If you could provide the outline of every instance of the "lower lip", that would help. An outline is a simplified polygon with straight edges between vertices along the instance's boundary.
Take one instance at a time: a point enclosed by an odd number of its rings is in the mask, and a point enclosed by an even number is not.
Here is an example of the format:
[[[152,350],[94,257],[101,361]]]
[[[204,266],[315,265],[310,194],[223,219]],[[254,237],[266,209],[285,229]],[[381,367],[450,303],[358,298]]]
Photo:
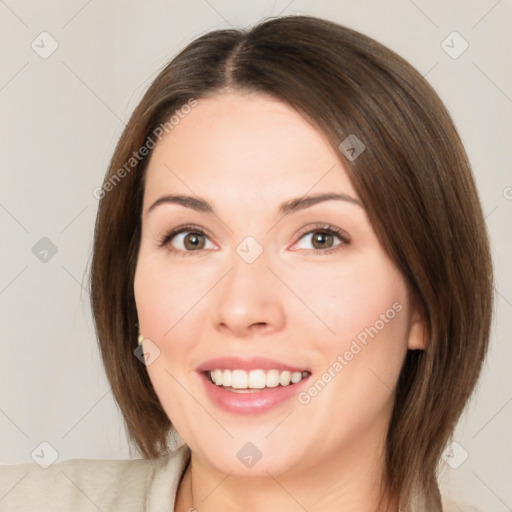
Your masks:
[[[199,375],[207,395],[214,404],[229,412],[234,413],[250,415],[264,412],[276,407],[296,396],[310,376],[304,378],[298,383],[286,386],[278,386],[274,388],[265,388],[264,390],[241,393],[229,391],[212,383],[208,378],[205,373],[200,372]]]

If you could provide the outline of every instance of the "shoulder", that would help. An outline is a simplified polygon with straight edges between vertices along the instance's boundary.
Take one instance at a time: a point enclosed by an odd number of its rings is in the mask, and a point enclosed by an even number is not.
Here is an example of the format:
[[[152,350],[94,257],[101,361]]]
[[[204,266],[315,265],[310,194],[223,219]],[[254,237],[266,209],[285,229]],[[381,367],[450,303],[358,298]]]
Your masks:
[[[189,459],[189,449],[185,445],[169,455],[155,459],[112,460],[75,459],[58,462],[44,470],[35,463],[26,463],[0,467],[0,512],[15,511],[67,511],[71,510],[83,512],[96,511],[108,512],[121,510],[129,512],[151,510],[151,504],[158,503],[159,508],[166,501],[167,510],[172,510],[178,483]]]

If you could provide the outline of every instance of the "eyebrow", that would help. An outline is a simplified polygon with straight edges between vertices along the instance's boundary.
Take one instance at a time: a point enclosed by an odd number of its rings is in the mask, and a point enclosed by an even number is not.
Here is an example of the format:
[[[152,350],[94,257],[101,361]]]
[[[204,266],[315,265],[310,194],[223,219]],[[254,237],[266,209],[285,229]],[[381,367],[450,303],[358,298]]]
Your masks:
[[[362,208],[361,202],[357,199],[342,193],[324,193],[315,195],[304,196],[283,202],[278,208],[278,212],[285,216],[296,211],[308,208],[321,202],[332,200],[344,201],[353,204],[357,205]],[[164,204],[177,204],[201,212],[217,215],[213,207],[205,200],[201,198],[184,195],[165,195],[156,200],[148,209],[146,215],[158,206]]]

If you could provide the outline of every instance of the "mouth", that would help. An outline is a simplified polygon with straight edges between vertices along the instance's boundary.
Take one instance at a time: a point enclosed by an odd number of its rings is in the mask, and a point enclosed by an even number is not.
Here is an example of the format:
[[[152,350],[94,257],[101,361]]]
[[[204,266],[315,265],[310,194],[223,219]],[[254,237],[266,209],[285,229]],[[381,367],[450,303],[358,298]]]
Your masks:
[[[264,358],[255,358],[247,359],[236,357],[211,359],[196,369],[196,374],[199,378],[203,391],[211,404],[227,412],[242,415],[251,415],[260,414],[285,404],[289,406],[311,378],[311,370],[304,367],[293,366]]]

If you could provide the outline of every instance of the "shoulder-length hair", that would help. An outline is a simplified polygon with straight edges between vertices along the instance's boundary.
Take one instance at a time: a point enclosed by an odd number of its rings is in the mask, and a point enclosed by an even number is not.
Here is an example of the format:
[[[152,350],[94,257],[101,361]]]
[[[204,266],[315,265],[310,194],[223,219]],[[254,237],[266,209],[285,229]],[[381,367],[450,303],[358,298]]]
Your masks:
[[[168,437],[173,428],[153,388],[144,365],[133,355],[137,344],[137,316],[133,287],[141,230],[141,214],[145,169],[157,135],[171,130],[188,107],[201,98],[227,90],[267,94],[291,106],[324,133],[334,148],[354,134],[367,148],[356,160],[347,151],[338,151],[383,248],[402,273],[423,314],[429,342],[425,350],[408,350],[395,392],[394,407],[386,441],[385,487],[403,503],[417,498],[429,511],[442,510],[436,474],[438,461],[475,386],[487,350],[493,302],[492,264],[484,219],[467,155],[445,106],[425,79],[404,59],[367,36],[332,22],[309,16],[289,16],[268,19],[247,30],[218,30],[205,34],[189,44],[159,73],[134,111],[115,149],[103,186],[95,192],[100,200],[96,224],[91,273],[91,304],[105,370],[127,426],[130,441],[149,459],[169,453]]]

